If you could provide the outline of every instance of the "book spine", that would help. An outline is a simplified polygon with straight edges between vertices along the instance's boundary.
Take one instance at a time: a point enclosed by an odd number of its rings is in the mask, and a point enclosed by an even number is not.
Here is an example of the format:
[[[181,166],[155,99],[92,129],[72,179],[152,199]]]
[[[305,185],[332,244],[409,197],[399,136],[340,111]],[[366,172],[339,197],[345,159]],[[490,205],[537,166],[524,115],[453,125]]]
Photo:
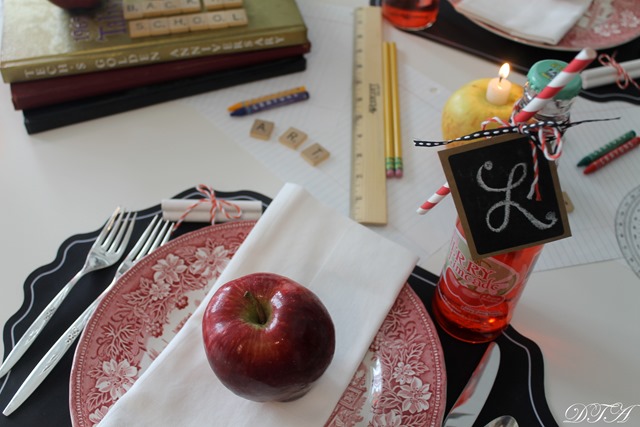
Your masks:
[[[4,83],[11,83],[72,75],[174,61],[208,56],[252,51],[303,44],[308,42],[306,26],[299,26],[294,28],[273,32],[234,36],[220,39],[216,39],[212,34],[212,40],[186,40],[182,43],[175,43],[164,45],[152,45],[141,47],[121,48],[117,51],[107,51],[95,53],[43,58],[39,62],[32,61],[28,63],[3,63],[0,70]]]
[[[246,83],[302,71],[306,70],[306,60],[303,55],[255,65],[248,67],[168,82],[133,89],[119,93],[89,98],[85,100],[70,101],[62,104],[23,111],[24,123],[27,134],[33,134],[136,109],[172,100]]]
[[[135,67],[123,68],[99,72],[22,82],[11,83],[10,87],[13,104],[16,110],[29,109],[100,95],[152,84],[214,72],[241,67],[245,67],[253,64],[307,54],[310,50],[310,43],[305,44],[243,53],[213,56]]]

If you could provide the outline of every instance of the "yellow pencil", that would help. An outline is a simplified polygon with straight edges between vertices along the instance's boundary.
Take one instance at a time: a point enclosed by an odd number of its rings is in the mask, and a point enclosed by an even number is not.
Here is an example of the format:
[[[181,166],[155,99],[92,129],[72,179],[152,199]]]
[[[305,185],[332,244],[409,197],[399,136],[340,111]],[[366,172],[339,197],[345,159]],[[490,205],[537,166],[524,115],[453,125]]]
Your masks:
[[[394,132],[393,128],[392,107],[391,82],[390,55],[390,46],[389,42],[383,42],[383,99],[385,147],[385,161],[386,177],[394,177],[394,145],[393,136]]]
[[[399,89],[398,82],[397,59],[397,53],[396,44],[392,42],[390,45],[389,57],[390,61],[391,93],[393,130],[394,165],[395,177],[403,177],[402,143],[401,138],[400,110],[399,107]]]

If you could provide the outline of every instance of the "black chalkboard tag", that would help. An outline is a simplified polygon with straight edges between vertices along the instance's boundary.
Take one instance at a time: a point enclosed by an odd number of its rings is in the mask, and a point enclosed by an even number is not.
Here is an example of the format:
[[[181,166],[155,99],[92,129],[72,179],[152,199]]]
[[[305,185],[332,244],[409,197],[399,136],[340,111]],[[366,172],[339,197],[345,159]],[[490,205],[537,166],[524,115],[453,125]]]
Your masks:
[[[473,259],[478,259],[561,239],[571,235],[567,216],[555,164],[547,160],[542,152],[537,149],[537,160],[539,167],[538,181],[539,201],[532,191],[534,179],[534,162],[531,143],[526,136],[509,134],[491,138],[440,151],[439,154]]]

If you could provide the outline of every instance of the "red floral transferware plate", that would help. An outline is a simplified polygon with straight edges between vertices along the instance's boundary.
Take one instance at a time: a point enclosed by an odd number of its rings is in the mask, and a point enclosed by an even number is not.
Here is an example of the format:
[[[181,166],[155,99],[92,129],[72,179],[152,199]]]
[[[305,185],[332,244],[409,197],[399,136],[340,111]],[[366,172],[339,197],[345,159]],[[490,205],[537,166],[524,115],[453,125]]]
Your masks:
[[[407,283],[401,291],[396,301],[375,337],[373,342],[325,427],[383,427],[406,426],[441,427],[445,408],[446,388],[444,358],[436,330],[423,304]]]
[[[505,38],[524,44],[547,49],[563,51],[579,51],[586,47],[590,47],[594,49],[606,49],[626,43],[640,36],[640,0],[593,0],[589,8],[568,33],[555,45],[547,44],[512,36],[502,30],[470,17],[466,17],[483,28]],[[461,0],[448,0],[455,8]]]
[[[207,227],[172,240],[139,262],[120,279],[115,287],[103,300],[85,328],[77,347],[70,377],[70,410],[73,427],[92,427],[98,424],[111,406],[126,392],[173,338],[201,302],[255,224],[255,221],[240,221]],[[326,426],[382,426],[405,425],[440,426],[445,408],[445,373],[442,349],[433,324],[421,302],[409,286],[405,285]]]

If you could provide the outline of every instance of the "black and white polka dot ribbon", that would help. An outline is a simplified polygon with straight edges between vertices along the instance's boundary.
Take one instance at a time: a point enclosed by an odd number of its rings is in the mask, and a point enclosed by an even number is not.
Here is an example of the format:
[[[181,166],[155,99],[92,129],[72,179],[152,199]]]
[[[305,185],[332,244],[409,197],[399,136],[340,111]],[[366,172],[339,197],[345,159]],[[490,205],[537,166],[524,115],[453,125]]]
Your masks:
[[[544,143],[547,137],[541,132],[545,129],[550,130],[554,133],[563,134],[569,128],[584,123],[618,119],[619,118],[603,119],[594,119],[575,122],[540,121],[533,123],[525,123],[517,125],[508,125],[503,123],[500,119],[495,118],[486,122],[493,121],[501,124],[504,126],[496,129],[480,130],[454,139],[441,141],[431,141],[414,139],[414,145],[418,147],[434,147],[446,145],[450,143],[462,141],[468,141],[480,138],[489,138],[506,134],[520,134],[528,136],[536,145],[540,149],[544,152],[546,157],[550,160],[554,160],[558,158],[561,153],[561,149],[562,145],[559,143],[552,152],[548,145]]]

